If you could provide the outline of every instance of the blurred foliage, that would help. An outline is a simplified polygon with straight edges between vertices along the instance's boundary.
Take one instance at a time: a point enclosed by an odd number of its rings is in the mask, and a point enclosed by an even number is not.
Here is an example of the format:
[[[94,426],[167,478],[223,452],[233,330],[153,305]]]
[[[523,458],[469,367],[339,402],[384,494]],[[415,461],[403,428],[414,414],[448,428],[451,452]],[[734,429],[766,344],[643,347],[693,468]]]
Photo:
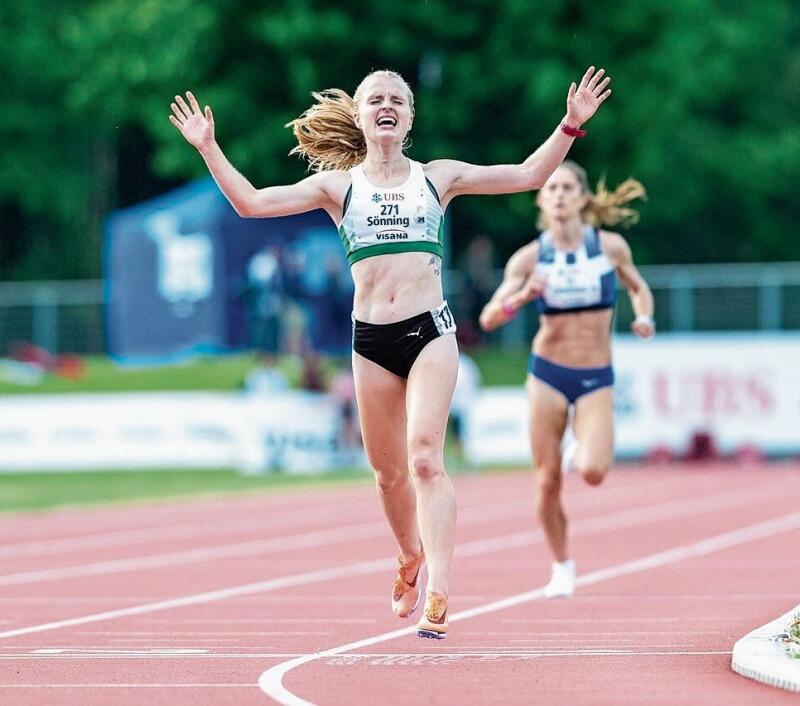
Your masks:
[[[258,186],[302,178],[304,164],[286,157],[293,138],[283,125],[310,105],[310,91],[336,86],[352,92],[364,74],[375,68],[393,68],[405,75],[416,92],[417,114],[410,156],[422,161],[446,156],[481,163],[521,161],[544,140],[563,115],[567,86],[591,64],[605,67],[613,77],[614,94],[589,126],[589,138],[577,142],[570,156],[585,164],[594,182],[606,175],[611,186],[633,174],[647,185],[650,199],[642,205],[642,222],[629,234],[638,262],[693,262],[797,259],[792,230],[800,219],[800,204],[793,194],[800,177],[800,12],[793,0],[743,4],[729,0],[644,0],[638,4],[568,0],[412,0],[390,3],[253,0],[20,0],[0,7],[0,57],[6,89],[0,120],[0,276],[9,279],[97,277],[101,274],[102,222],[110,209],[131,205],[204,173],[205,166],[166,119],[173,94],[191,89],[215,110],[218,140],[235,165]],[[471,237],[485,232],[496,240],[499,262],[534,234],[535,215],[532,196],[459,198],[450,209],[454,263]]]

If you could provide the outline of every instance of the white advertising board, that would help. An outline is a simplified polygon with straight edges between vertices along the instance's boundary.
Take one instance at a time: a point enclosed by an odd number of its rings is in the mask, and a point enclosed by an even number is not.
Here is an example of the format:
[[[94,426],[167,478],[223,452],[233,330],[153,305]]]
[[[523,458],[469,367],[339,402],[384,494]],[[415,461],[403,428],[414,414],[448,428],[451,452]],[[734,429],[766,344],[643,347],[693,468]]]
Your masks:
[[[134,393],[117,394],[3,396],[0,400],[0,471],[166,468],[235,468],[254,473],[278,468],[292,472],[309,472],[325,470],[335,465],[338,423],[335,404],[327,395],[284,391],[274,395],[249,395],[241,393]]]
[[[76,395],[9,395],[0,397],[0,471],[163,468],[238,468],[244,472],[259,473],[278,468],[291,472],[315,472],[335,467],[339,461],[337,442],[339,422],[335,402],[326,395],[294,391],[275,393],[139,393]],[[636,457],[662,445],[678,453],[685,450],[694,432],[708,432],[724,454],[750,444],[772,455],[800,453],[800,335],[660,335],[647,343],[631,337],[618,337],[614,342],[616,455]],[[530,462],[528,435],[529,415],[523,383],[516,386],[483,388],[476,393],[464,423],[464,442],[467,459],[474,464]]]
[[[692,435],[697,432],[709,432],[723,453],[730,453],[746,445],[753,445],[770,455],[800,453],[800,335],[664,335],[646,342],[630,337],[618,337],[614,344],[616,453],[620,456],[637,456],[662,446],[679,453],[685,450]],[[507,388],[483,388],[473,403],[467,428],[466,451],[472,463],[529,463],[528,430],[529,417],[524,389],[521,385]]]

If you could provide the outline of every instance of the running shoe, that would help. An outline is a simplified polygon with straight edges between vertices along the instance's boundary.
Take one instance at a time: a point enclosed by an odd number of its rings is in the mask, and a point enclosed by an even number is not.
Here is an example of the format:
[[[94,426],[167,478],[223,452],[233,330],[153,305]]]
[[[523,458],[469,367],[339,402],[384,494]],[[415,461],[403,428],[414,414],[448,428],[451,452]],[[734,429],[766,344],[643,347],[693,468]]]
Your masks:
[[[564,598],[572,596],[575,591],[576,570],[574,560],[570,559],[563,562],[553,562],[550,581],[544,588],[544,596],[548,598],[560,597]]]
[[[425,608],[422,616],[417,626],[417,636],[435,639],[445,639],[448,627],[447,616],[447,597],[441,594],[434,592],[428,592],[426,598]]]
[[[424,557],[424,550],[418,555],[404,564],[402,554],[398,555],[398,561],[399,565],[398,574],[394,582],[392,592],[392,610],[399,618],[408,618],[416,609],[420,601],[419,579],[422,572]]]

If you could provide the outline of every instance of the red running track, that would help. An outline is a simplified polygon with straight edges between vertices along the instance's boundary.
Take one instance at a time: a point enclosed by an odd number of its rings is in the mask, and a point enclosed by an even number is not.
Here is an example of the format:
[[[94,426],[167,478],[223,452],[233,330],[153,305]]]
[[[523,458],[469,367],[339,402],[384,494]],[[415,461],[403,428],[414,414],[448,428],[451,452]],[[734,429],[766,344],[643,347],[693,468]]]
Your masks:
[[[376,704],[687,704],[795,704],[796,696],[749,681],[730,672],[730,652],[736,639],[798,604],[800,565],[800,467],[779,465],[755,467],[620,468],[598,489],[567,476],[564,495],[581,585],[574,599],[543,601],[539,589],[547,579],[550,556],[533,516],[533,479],[529,471],[458,476],[459,536],[451,587],[451,632],[445,641],[420,640],[413,635],[413,622],[396,620],[388,609],[395,550],[371,486],[240,498],[11,516],[0,520],[0,704],[123,705]]]

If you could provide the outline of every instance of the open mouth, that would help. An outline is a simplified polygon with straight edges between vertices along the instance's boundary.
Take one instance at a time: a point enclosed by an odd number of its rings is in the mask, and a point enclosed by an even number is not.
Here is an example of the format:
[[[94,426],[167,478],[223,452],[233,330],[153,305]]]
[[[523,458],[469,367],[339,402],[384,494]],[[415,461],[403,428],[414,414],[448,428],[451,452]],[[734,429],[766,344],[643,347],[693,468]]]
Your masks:
[[[377,121],[377,127],[389,127],[394,128],[397,124],[397,120],[390,116],[381,116]]]

